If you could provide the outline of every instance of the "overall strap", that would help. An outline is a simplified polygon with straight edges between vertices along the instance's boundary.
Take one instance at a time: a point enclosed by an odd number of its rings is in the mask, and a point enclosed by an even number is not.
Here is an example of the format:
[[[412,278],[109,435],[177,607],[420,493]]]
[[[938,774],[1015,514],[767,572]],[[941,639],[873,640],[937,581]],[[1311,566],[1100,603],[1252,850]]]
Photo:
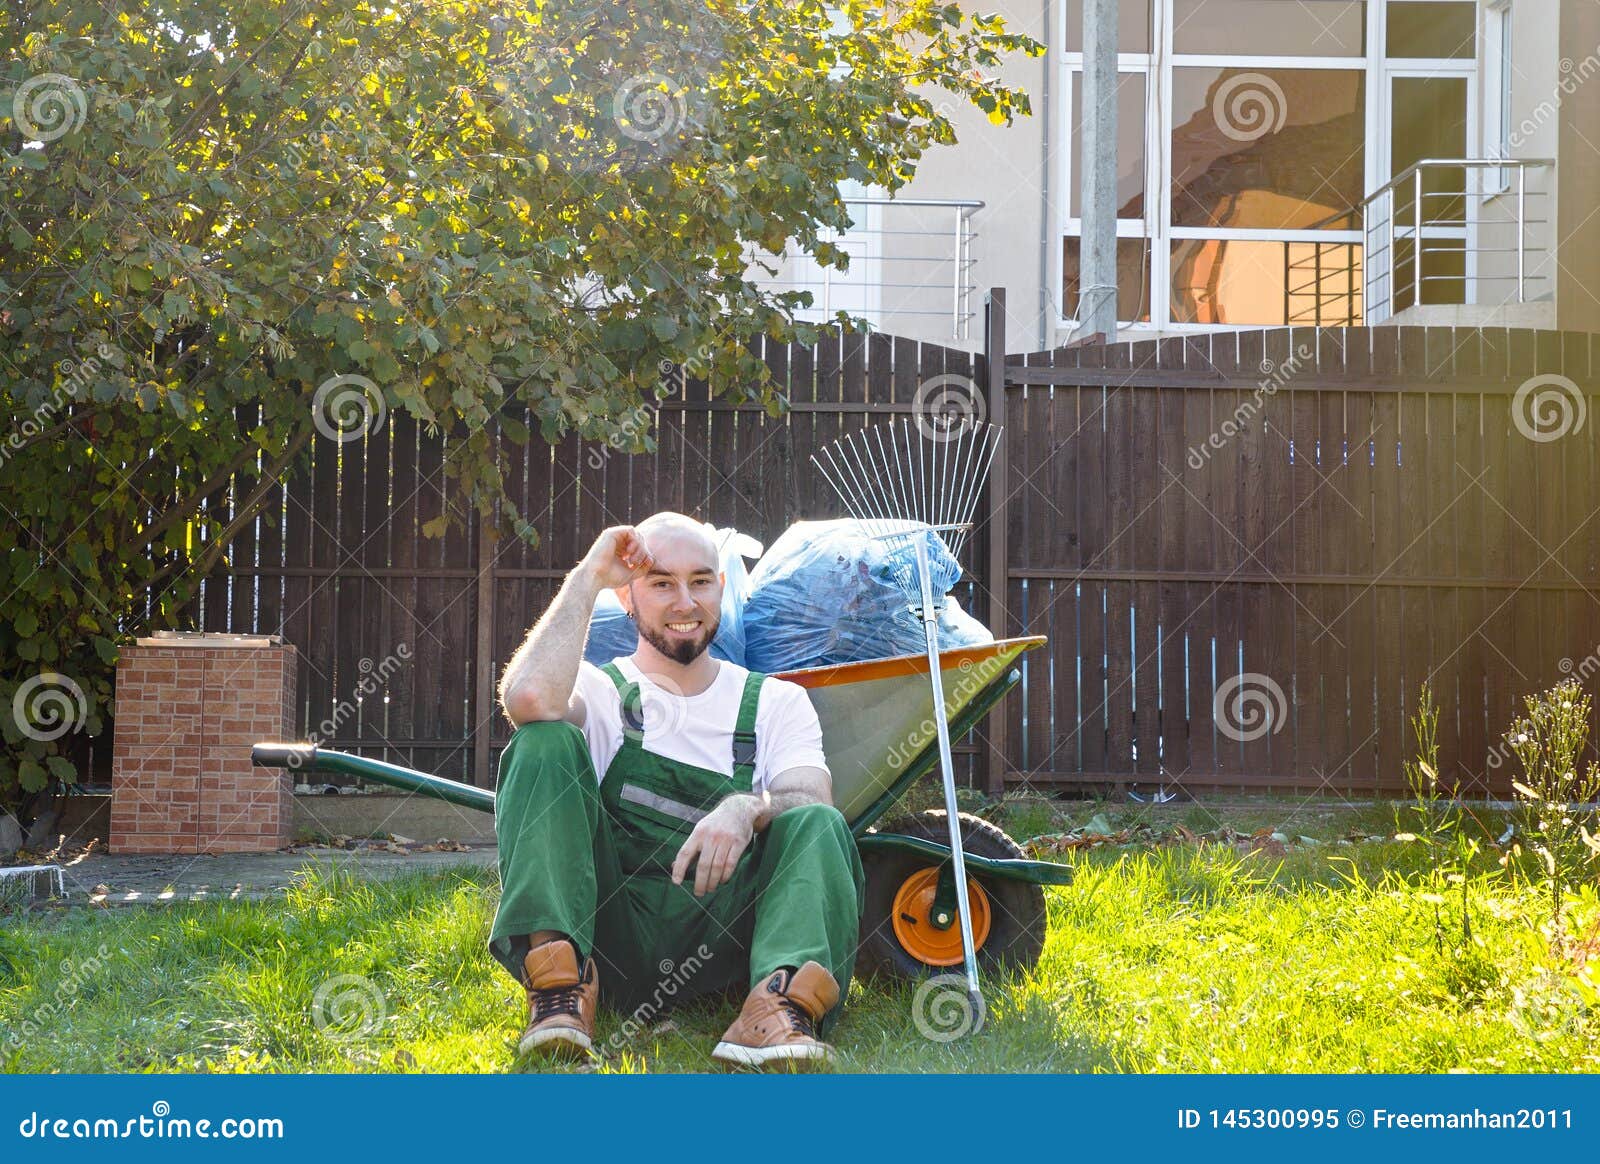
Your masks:
[[[756,753],[756,735],[755,730],[761,685],[767,676],[753,671],[748,673],[744,686],[733,736],[733,774],[735,779],[752,788]]]
[[[621,712],[625,736],[630,731],[634,733],[642,733],[644,728],[644,719],[640,689],[638,683],[627,680],[615,663],[611,661],[600,668],[612,681],[617,688],[621,699]]]

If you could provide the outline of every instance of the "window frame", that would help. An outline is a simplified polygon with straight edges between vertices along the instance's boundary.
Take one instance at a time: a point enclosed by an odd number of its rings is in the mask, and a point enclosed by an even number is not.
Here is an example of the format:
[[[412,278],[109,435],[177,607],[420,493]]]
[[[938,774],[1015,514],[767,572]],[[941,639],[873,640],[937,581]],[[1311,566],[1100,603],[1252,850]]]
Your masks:
[[[1174,0],[1123,0],[1151,5],[1151,52],[1118,52],[1117,73],[1142,73],[1145,81],[1144,170],[1144,218],[1117,220],[1116,237],[1145,239],[1150,253],[1150,322],[1119,320],[1118,330],[1135,336],[1249,329],[1272,325],[1181,323],[1172,318],[1172,244],[1179,240],[1206,239],[1283,242],[1364,243],[1365,229],[1316,231],[1172,226],[1172,70],[1185,67],[1228,68],[1267,71],[1297,69],[1360,71],[1365,95],[1364,188],[1369,193],[1388,181],[1390,150],[1389,113],[1392,78],[1402,75],[1466,75],[1468,80],[1467,122],[1469,150],[1479,141],[1481,129],[1477,107],[1483,28],[1477,58],[1388,60],[1384,53],[1388,0],[1365,0],[1366,50],[1363,55],[1308,56],[1180,54],[1172,52]],[[1074,177],[1071,165],[1072,97],[1083,67],[1083,53],[1059,51],[1054,67],[1059,84],[1052,111],[1062,129],[1053,176],[1061,193],[1049,200],[1055,243],[1047,264],[1052,282],[1046,293],[1055,307],[1056,331],[1067,334],[1078,327],[1064,312],[1064,239],[1081,236],[1082,220],[1069,214]],[[1056,45],[1066,45],[1067,4],[1058,5],[1054,31]],[[1461,0],[1422,0],[1444,4]]]
[[[1515,32],[1512,17],[1512,0],[1491,0],[1482,6],[1481,48],[1484,110],[1483,115],[1484,149],[1486,157],[1504,160],[1512,157],[1513,115],[1512,104]],[[1484,196],[1491,197],[1509,192],[1512,184],[1510,167],[1484,170]]]

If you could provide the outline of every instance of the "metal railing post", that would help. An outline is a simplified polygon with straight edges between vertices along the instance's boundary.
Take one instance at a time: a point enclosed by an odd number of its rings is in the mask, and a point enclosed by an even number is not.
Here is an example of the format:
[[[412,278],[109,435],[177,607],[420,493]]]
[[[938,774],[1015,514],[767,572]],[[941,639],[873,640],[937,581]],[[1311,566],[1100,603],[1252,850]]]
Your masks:
[[[1322,268],[1321,257],[1322,244],[1313,242],[1314,253],[1313,262],[1314,277],[1313,290],[1313,323],[1320,327],[1322,323],[1322,286]]]
[[[1517,214],[1516,232],[1517,236],[1517,300],[1519,304],[1524,302],[1526,206],[1526,166],[1517,166],[1518,177]]]
[[[1422,276],[1421,264],[1422,256],[1422,229],[1423,167],[1419,164],[1415,172],[1414,193],[1415,205],[1414,212],[1413,263],[1413,306],[1421,306]]]
[[[961,302],[962,260],[964,256],[963,233],[964,211],[959,205],[955,210],[955,230],[954,245],[956,260],[954,265],[952,311],[952,336],[957,339],[961,338]]]
[[[1395,225],[1397,214],[1397,203],[1394,190],[1391,186],[1387,195],[1386,229],[1387,233],[1385,308],[1385,318],[1393,315],[1396,298],[1395,284],[1397,263],[1397,239]]]

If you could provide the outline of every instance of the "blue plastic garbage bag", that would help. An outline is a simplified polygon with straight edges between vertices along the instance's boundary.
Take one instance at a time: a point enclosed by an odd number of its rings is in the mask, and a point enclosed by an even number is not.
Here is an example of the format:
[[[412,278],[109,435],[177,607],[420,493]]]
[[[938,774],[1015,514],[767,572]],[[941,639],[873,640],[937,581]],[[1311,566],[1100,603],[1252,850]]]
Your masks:
[[[873,523],[870,533],[906,533],[911,536],[871,537],[868,527],[853,519],[792,524],[758,563],[750,579],[750,596],[744,610],[746,665],[754,671],[771,672],[925,652],[925,642],[920,622],[912,615],[899,578],[915,578],[915,537],[927,546],[936,602],[941,600],[938,635],[940,649],[994,641],[984,625],[965,613],[948,593],[962,573],[940,536],[911,522]]]
[[[742,613],[750,592],[750,575],[744,560],[759,558],[764,547],[755,539],[732,528],[719,529],[706,522],[706,528],[718,544],[720,566],[725,575],[719,627],[708,652],[715,657],[744,666],[746,653]],[[584,654],[586,660],[596,665],[603,665],[620,656],[631,655],[637,648],[637,625],[628,618],[616,593],[603,589],[597,598],[591,619]]]

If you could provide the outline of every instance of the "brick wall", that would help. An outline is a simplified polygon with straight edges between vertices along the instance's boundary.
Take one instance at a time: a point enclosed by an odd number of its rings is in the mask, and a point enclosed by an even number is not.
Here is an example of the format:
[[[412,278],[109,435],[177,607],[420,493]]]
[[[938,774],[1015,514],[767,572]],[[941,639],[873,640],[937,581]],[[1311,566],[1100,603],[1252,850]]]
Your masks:
[[[291,841],[292,773],[251,764],[250,745],[258,741],[294,738],[296,648],[264,639],[176,637],[143,639],[123,650],[117,666],[110,848],[118,853],[208,853],[273,850]]]

